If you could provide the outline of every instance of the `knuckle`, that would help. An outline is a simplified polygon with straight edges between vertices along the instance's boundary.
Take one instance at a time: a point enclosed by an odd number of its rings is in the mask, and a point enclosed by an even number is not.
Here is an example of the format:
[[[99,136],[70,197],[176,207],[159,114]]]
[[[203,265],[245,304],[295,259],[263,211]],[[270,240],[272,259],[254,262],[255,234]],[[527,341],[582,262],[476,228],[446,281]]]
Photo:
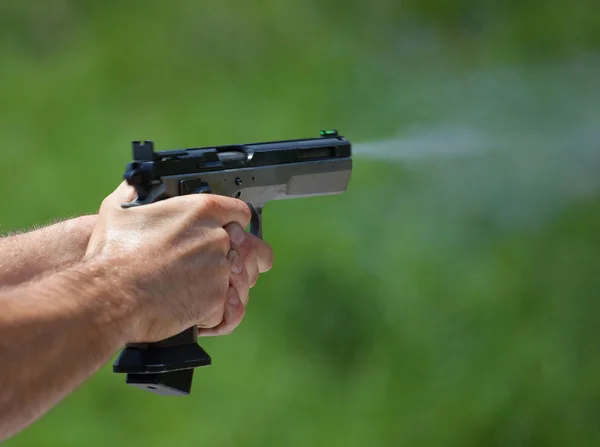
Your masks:
[[[224,229],[222,228],[217,228],[215,234],[215,243],[217,243],[219,247],[223,248],[224,247],[228,250],[231,244],[231,241],[229,233]]]
[[[241,222],[243,227],[246,227],[250,222],[252,218],[252,214],[250,209],[248,205],[242,201],[238,200],[240,207],[241,214],[244,220],[245,221]]]
[[[195,200],[196,205],[195,208],[195,212],[197,216],[202,217],[217,215],[221,212],[222,206],[218,197],[218,196],[211,194],[200,194],[198,200]]]
[[[244,262],[248,262],[252,260],[253,256],[255,255],[254,250],[253,244],[251,238],[247,237],[245,239],[242,243],[239,248],[239,253],[242,258]]]
[[[238,274],[232,275],[232,279],[235,284],[236,288],[241,292],[250,287],[251,278],[250,277],[247,271],[248,270],[244,268],[242,272]]]
[[[112,205],[112,198],[110,195],[102,200],[100,207],[100,212],[105,211],[111,207]]]
[[[240,224],[244,227],[250,223],[252,216],[250,209],[246,203],[241,200],[215,194],[200,194],[200,198],[191,196],[190,200],[194,200],[194,209],[196,216],[203,217],[210,217],[215,218],[224,224],[223,219],[227,216],[233,213],[241,219]]]
[[[221,252],[219,252],[216,257],[214,264],[215,268],[215,272],[216,277],[220,278],[227,277],[231,274],[231,264],[229,260],[226,255]],[[220,291],[222,291],[223,286],[221,285]]]
[[[250,284],[251,280],[250,276],[246,268],[245,267],[240,275],[240,280],[241,284],[240,285],[245,288],[248,288]]]

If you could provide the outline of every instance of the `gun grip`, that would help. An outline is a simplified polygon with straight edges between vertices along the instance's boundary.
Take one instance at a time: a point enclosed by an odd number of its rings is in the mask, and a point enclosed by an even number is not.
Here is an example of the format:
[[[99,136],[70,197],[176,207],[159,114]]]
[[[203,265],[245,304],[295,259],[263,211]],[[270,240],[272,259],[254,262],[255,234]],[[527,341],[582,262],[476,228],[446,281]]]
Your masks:
[[[133,386],[161,395],[187,395],[191,394],[191,388],[194,368],[211,365],[211,358],[197,342],[198,334],[196,325],[168,339],[154,343],[127,344],[113,365],[113,373],[126,373],[126,383]]]

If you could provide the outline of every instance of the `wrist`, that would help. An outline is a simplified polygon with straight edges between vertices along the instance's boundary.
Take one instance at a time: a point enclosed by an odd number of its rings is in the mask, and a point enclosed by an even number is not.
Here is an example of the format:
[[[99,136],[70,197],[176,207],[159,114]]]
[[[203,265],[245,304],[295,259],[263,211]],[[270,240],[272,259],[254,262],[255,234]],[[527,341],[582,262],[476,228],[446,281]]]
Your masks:
[[[136,298],[135,287],[131,282],[126,280],[127,275],[123,274],[130,268],[126,262],[118,260],[92,257],[82,263],[82,280],[86,282],[89,288],[89,294],[85,303],[94,315],[94,321],[99,331],[105,335],[113,338],[119,347],[131,341],[138,326],[139,306]]]
[[[44,295],[54,298],[61,296],[69,302],[63,303],[48,303],[56,309],[56,318],[62,318],[66,321],[87,321],[87,330],[95,332],[98,340],[105,343],[113,349],[118,349],[131,339],[131,333],[136,325],[136,306],[133,293],[130,286],[123,279],[122,270],[126,268],[125,264],[121,265],[111,260],[97,259],[93,258],[79,263],[36,284],[39,289],[44,289]],[[33,292],[31,296],[37,295]]]

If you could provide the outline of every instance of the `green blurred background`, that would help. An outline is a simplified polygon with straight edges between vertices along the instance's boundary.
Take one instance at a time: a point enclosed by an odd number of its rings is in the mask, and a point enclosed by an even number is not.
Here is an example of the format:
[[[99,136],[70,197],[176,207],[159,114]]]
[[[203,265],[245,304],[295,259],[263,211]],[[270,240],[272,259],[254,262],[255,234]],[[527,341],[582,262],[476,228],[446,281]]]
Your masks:
[[[4,444],[8,446],[209,445],[216,446],[600,446],[600,356],[598,351],[600,299],[600,150],[600,16],[596,1],[387,0],[219,1],[7,1],[0,2],[0,189],[0,232],[22,229],[93,211],[120,181],[134,139],[153,139],[159,150],[316,136],[321,128],[337,128],[354,143],[357,151],[350,189],[341,196],[277,202],[265,208],[265,236],[276,253],[275,267],[256,285],[244,324],[230,336],[202,341],[215,364],[197,372],[191,398],[162,398],[127,387],[108,365],[33,426]],[[401,157],[409,141],[418,151],[445,147],[444,157]],[[477,150],[473,156],[451,156],[468,144]],[[386,150],[375,153],[368,142],[387,140]]]

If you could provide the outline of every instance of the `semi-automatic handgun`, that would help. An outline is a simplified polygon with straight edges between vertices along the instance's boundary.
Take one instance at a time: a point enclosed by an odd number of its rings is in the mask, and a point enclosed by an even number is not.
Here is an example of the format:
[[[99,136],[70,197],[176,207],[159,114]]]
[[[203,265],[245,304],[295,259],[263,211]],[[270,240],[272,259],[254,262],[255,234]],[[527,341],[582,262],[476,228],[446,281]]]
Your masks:
[[[141,206],[176,196],[199,193],[217,194],[237,198],[246,202],[252,214],[250,233],[262,238],[262,212],[266,203],[276,200],[338,194],[347,190],[352,170],[351,143],[335,130],[322,130],[318,138],[207,147],[156,152],[152,141],[132,141],[133,159],[127,166],[124,179],[137,190],[133,202],[122,204],[123,208]],[[155,343],[128,344],[113,365],[114,373],[126,373],[126,383],[160,395],[190,395],[194,368],[211,365],[211,358],[198,343],[197,326],[187,330],[166,340]]]

